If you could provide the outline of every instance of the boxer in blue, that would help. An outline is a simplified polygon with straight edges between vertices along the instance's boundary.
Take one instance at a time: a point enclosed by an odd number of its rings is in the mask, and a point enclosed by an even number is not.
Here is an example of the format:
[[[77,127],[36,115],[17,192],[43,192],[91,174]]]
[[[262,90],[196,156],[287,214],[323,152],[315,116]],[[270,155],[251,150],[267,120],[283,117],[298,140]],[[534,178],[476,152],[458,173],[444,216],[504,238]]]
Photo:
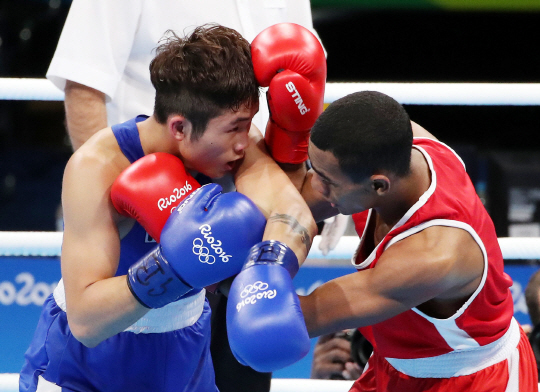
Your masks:
[[[316,226],[307,205],[287,176],[267,153],[262,135],[250,122],[258,107],[258,85],[254,75],[249,44],[236,31],[220,26],[201,26],[183,39],[172,34],[158,47],[151,65],[151,78],[157,92],[153,116],[143,116],[98,132],[73,154],[64,173],[62,196],[65,227],[61,259],[62,279],[52,296],[47,299],[20,376],[20,391],[191,391],[217,391],[209,349],[210,335],[210,313],[203,289],[239,273],[252,245],[272,240],[286,247],[297,268],[307,255]],[[223,178],[231,172],[237,192],[223,193],[219,185],[211,184],[201,187],[194,177],[198,173],[210,178]]]

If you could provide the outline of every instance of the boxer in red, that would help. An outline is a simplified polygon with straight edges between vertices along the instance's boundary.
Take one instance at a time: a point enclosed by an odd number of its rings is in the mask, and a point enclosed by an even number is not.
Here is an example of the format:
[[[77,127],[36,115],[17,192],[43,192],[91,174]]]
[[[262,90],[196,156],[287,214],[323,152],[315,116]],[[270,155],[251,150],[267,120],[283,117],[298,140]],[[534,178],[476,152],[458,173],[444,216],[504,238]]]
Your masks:
[[[460,157],[449,147],[410,119],[403,107],[393,99],[381,93],[365,91],[349,95],[333,102],[318,119],[312,130],[309,151],[312,167],[302,193],[319,221],[338,212],[353,216],[361,241],[352,261],[358,272],[329,281],[300,300],[308,331],[313,336],[358,327],[375,349],[362,375],[353,385],[352,391],[408,392],[413,391],[538,391],[536,362],[526,335],[513,317],[512,281],[504,271],[503,260],[493,223],[477,195]]]

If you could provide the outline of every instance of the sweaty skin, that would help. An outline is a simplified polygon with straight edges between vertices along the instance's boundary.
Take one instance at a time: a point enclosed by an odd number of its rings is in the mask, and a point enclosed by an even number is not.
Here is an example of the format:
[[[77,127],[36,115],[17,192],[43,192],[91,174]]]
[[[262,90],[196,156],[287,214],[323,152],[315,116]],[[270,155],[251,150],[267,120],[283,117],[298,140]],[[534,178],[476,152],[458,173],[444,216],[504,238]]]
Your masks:
[[[467,231],[454,227],[432,226],[397,242],[385,250],[374,268],[337,278],[320,286],[309,295],[300,298],[308,331],[312,337],[340,330],[375,324],[415,307],[432,317],[446,318],[454,314],[466,301],[479,285],[484,267],[483,255],[478,245]],[[326,205],[330,204],[345,215],[373,208],[373,212],[365,245],[367,253],[371,251],[427,189],[431,183],[429,167],[422,154],[413,148],[411,163],[411,173],[402,179],[387,173],[376,174],[360,184],[355,184],[341,171],[335,157],[329,152],[323,151],[310,144],[310,157],[313,167],[310,184],[304,184],[302,193],[315,214],[321,210],[323,219],[330,209]],[[434,137],[417,124],[412,123],[414,137]]]
[[[125,276],[114,276],[118,266],[121,237],[132,227],[133,221],[118,214],[110,201],[110,187],[116,178],[130,163],[120,150],[111,128],[105,128],[94,135],[73,154],[66,167],[63,183],[64,242],[62,247],[61,266],[65,289],[68,320],[74,336],[85,345],[93,347],[105,339],[122,331],[143,316],[149,310],[137,302],[129,290]],[[312,239],[316,232],[316,225],[306,203],[284,173],[266,153],[262,136],[256,128],[251,126],[251,120],[258,108],[241,107],[238,111],[228,111],[210,121],[204,135],[195,141],[190,138],[191,124],[183,116],[170,116],[166,124],[160,124],[152,117],[137,124],[144,153],[166,152],[180,157],[188,170],[200,172],[213,178],[219,178],[234,169],[237,190],[250,197],[267,217],[286,215],[286,219],[269,219],[263,239],[274,239],[287,243],[303,262]]]

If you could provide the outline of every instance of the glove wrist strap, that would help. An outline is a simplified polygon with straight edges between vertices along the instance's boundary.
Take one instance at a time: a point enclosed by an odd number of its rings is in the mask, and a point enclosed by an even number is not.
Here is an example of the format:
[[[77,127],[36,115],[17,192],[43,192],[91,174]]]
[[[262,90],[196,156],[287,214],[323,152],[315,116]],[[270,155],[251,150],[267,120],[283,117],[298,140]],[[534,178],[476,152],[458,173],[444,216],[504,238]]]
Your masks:
[[[157,247],[131,266],[128,271],[127,278],[128,287],[136,299],[144,306],[148,308],[160,308],[179,299],[184,295],[189,292],[192,288],[178,277],[162,254],[160,244]]]
[[[279,241],[273,240],[267,240],[269,241],[264,241],[256,245],[251,248],[246,262],[244,265],[243,270],[257,264],[276,264],[280,265],[287,270],[293,279],[299,269],[299,265],[298,260],[294,252],[285,244]]]

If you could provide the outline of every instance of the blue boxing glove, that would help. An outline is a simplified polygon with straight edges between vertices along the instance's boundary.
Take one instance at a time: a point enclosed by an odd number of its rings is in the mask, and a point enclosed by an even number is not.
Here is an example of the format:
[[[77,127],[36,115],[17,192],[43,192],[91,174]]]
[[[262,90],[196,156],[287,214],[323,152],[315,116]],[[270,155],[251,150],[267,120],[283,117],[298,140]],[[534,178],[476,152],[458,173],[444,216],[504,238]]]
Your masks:
[[[149,308],[160,308],[178,299],[193,289],[199,289],[221,281],[236,274],[240,271],[251,246],[262,239],[266,223],[266,218],[252,201],[242,194],[235,192],[223,194],[221,186],[214,184],[208,184],[192,193],[169,217],[161,233],[160,243],[156,248],[130,267],[127,276],[128,285],[132,293],[141,304]]]
[[[227,307],[227,330],[231,350],[238,361],[260,372],[271,372],[290,365],[304,357],[310,351],[310,341],[299,301],[291,280],[299,269],[297,257],[289,247],[278,241],[264,241],[252,247],[245,265],[233,282],[229,292]]]

